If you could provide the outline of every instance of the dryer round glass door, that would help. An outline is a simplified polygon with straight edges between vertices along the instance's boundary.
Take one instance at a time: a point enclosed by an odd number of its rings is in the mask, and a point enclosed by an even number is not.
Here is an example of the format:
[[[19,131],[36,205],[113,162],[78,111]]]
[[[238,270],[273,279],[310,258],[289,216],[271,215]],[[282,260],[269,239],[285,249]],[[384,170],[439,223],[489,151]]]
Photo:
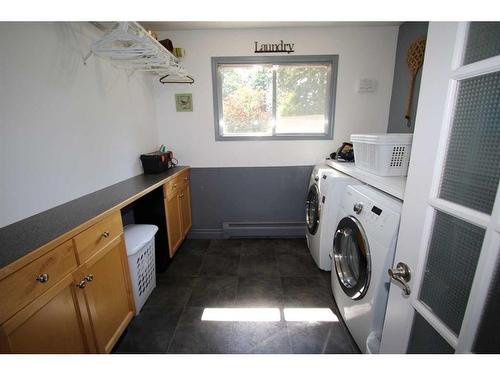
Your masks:
[[[320,203],[319,194],[319,190],[316,184],[312,184],[310,188],[308,194],[306,202],[306,220],[307,228],[310,234],[315,234],[318,228],[319,224],[319,201]]]
[[[341,287],[348,296],[355,300],[362,298],[368,290],[371,273],[371,263],[368,242],[364,230],[358,220],[352,216],[346,216],[338,224],[334,239],[333,250],[334,266],[337,277]]]

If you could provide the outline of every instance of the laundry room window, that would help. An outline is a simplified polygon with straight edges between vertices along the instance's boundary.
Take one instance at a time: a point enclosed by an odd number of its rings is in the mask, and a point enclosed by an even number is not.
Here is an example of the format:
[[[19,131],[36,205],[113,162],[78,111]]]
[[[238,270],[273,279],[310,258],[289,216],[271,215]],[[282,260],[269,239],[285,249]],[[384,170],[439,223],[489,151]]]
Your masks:
[[[338,55],[322,55],[320,56],[288,56],[212,57],[212,66],[214,101],[215,131],[216,140],[259,140],[268,139],[272,140],[295,139],[333,139],[333,127]]]

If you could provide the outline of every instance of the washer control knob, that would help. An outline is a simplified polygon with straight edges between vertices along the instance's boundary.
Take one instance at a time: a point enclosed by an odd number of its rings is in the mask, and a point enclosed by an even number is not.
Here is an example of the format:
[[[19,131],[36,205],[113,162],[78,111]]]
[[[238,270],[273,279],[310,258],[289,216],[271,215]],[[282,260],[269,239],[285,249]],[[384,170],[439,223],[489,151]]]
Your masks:
[[[357,214],[360,214],[363,208],[363,203],[361,202],[357,202],[359,203],[355,203],[353,207],[353,211]]]

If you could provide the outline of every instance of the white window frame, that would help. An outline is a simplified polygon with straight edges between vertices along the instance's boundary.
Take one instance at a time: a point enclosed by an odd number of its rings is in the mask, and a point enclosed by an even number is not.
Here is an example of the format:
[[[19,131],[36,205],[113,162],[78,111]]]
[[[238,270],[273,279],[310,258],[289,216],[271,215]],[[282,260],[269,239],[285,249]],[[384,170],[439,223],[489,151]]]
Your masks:
[[[215,141],[233,141],[237,140],[241,141],[258,140],[329,140],[333,139],[336,87],[338,64],[338,55],[302,55],[298,56],[245,56],[223,57],[212,57],[212,78],[213,92],[214,114],[215,136]],[[330,64],[330,70],[328,76],[327,90],[329,97],[327,103],[327,110],[325,114],[325,119],[327,122],[326,131],[323,133],[282,133],[276,134],[275,130],[276,118],[276,100],[275,93],[273,93],[273,122],[272,135],[261,136],[257,135],[223,135],[222,78],[218,71],[218,65],[235,64],[241,65],[246,64],[251,65],[256,64],[269,65],[306,64],[313,63]],[[276,82],[276,74],[274,72],[273,81]]]

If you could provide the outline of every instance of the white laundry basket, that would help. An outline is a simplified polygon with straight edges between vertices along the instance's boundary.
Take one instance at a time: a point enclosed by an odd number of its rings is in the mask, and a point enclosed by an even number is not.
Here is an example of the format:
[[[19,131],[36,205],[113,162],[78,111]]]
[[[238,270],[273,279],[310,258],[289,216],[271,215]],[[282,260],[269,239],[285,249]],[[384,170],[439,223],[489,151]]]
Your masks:
[[[351,135],[351,140],[353,146],[355,161],[355,165],[359,168],[380,176],[407,176],[411,151],[412,139],[413,134],[399,133],[390,133],[388,134],[359,134]]]
[[[124,227],[124,233],[127,251],[129,267],[135,304],[136,308],[136,315],[138,315],[141,309],[153,290],[156,286],[155,255],[155,235],[159,228],[155,225],[133,224]]]

